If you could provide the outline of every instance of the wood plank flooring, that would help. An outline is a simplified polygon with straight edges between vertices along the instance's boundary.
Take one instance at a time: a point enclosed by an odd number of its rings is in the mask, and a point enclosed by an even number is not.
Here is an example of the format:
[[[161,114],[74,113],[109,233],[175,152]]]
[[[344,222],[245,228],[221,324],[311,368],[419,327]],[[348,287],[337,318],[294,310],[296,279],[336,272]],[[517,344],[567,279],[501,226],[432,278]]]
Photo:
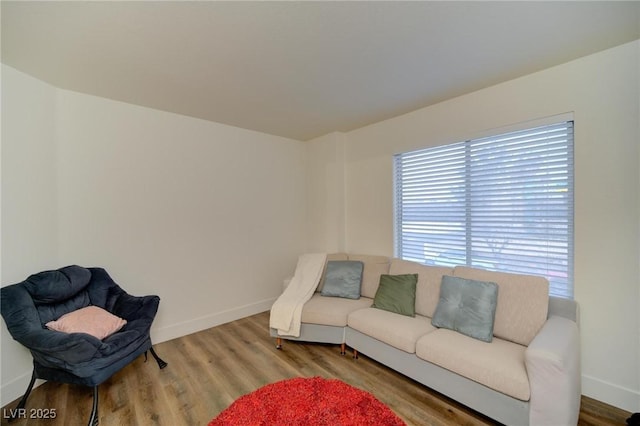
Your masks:
[[[429,389],[362,355],[355,361],[350,355],[340,356],[338,346],[320,344],[284,342],[283,350],[276,351],[274,341],[268,334],[268,312],[266,312],[153,346],[157,352],[170,365],[160,371],[152,357],[145,364],[143,355],[99,387],[99,418],[101,426],[155,425],[178,426],[204,425],[239,397],[269,383],[287,378],[321,376],[327,378],[338,378],[356,387],[369,391],[398,414],[409,425],[495,425],[493,421]],[[92,402],[92,389],[48,382],[35,389],[27,401],[27,416],[55,412],[55,419],[17,419],[10,424],[20,426],[25,425],[70,426],[87,424]],[[624,425],[629,413],[583,396],[579,426]],[[6,418],[10,409],[17,405],[16,400],[3,408],[1,424],[8,424]]]

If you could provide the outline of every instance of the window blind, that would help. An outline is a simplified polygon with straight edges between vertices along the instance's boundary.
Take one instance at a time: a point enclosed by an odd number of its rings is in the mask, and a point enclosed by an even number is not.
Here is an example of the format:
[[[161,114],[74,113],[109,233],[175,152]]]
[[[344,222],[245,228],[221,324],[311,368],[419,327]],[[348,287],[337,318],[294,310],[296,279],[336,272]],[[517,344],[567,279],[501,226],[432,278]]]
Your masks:
[[[573,121],[549,125],[422,150],[398,154],[394,157],[395,191],[395,248],[397,257],[426,264],[449,266],[464,265],[509,272],[543,275],[550,281],[550,294],[573,298]]]

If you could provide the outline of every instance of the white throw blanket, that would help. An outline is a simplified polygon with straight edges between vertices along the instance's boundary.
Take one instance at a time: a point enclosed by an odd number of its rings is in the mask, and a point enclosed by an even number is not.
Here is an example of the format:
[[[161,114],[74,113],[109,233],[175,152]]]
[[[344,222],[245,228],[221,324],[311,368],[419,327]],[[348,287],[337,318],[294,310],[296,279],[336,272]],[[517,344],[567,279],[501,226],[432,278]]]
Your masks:
[[[278,335],[300,337],[301,316],[303,305],[311,298],[317,287],[321,278],[326,259],[326,254],[304,254],[299,257],[294,275],[286,289],[274,303],[271,309],[270,318],[270,327],[277,330]]]

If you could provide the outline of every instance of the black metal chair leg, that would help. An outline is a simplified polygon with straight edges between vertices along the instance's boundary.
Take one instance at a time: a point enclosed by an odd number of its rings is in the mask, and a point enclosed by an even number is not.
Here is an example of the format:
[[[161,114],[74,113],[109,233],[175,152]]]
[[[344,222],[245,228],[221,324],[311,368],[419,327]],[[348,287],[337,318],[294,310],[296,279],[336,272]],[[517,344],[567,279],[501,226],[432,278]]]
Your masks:
[[[152,355],[155,359],[157,362],[160,369],[164,369],[168,364],[158,356],[153,347],[150,347],[149,349]]]
[[[35,383],[36,379],[35,369],[34,368],[30,382],[24,394],[18,404],[16,408],[12,411],[10,411],[10,416],[9,421],[15,420],[18,415],[23,415],[24,411],[23,411],[26,404],[27,399],[31,392]]]
[[[99,422],[98,409],[98,386],[94,386],[93,389],[93,405],[91,415],[89,421],[88,426],[98,426]]]

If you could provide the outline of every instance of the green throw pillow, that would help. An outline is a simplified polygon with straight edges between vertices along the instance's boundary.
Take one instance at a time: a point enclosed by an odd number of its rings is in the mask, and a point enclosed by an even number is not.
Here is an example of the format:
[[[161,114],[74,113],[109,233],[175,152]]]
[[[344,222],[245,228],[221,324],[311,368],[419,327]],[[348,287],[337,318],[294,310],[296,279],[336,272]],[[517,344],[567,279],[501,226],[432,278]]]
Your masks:
[[[416,286],[418,278],[418,274],[389,275],[383,274],[380,278],[379,286],[375,295],[372,307],[408,316],[415,317],[415,306]]]
[[[496,283],[459,278],[445,275],[442,279],[440,290],[440,298],[432,320],[432,325],[439,328],[447,328],[486,342],[492,342],[495,313],[497,302],[498,287]]]
[[[325,280],[323,288],[321,292],[321,296],[339,297],[353,299],[359,299],[361,286],[364,263],[360,261],[328,261],[325,276]]]

